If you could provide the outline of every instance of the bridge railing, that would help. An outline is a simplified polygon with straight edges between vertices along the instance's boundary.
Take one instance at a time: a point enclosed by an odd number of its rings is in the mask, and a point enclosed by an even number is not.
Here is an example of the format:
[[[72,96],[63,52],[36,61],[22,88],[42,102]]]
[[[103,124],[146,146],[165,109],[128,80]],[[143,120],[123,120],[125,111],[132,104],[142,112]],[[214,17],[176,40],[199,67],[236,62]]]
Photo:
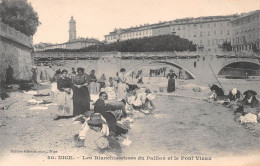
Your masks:
[[[12,40],[26,46],[31,48],[32,46],[32,37],[27,36],[19,31],[1,22],[0,23],[0,36],[1,36],[8,39]]]
[[[195,52],[34,52],[34,58],[36,61],[41,59],[52,60],[74,60],[87,59],[91,60],[98,59],[102,57],[112,57],[110,56],[117,57],[123,59],[156,59],[175,59],[181,58],[179,59],[185,58],[189,59],[190,58],[198,58],[200,57],[199,53]]]

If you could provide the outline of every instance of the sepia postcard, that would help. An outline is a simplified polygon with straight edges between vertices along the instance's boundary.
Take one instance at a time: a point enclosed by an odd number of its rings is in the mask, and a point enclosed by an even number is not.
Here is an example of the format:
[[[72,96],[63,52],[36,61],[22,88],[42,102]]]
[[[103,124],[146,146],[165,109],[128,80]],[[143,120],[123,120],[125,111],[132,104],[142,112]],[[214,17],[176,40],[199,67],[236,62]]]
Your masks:
[[[256,0],[89,0],[0,0],[0,149],[0,166],[23,165],[160,165],[228,166],[232,165],[243,166],[260,166],[260,1]]]

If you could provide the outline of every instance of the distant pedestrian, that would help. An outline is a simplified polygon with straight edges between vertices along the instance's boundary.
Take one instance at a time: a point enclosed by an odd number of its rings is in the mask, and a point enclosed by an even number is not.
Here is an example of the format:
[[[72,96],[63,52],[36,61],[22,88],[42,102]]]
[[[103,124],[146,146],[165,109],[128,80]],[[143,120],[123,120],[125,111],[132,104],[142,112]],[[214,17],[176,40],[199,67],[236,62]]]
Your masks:
[[[126,84],[126,80],[125,73],[126,72],[125,68],[121,68],[120,71],[120,73],[118,77],[118,90],[117,99],[120,100],[125,99],[126,101],[127,89],[128,89]]]
[[[38,70],[36,66],[33,66],[31,72],[32,70],[32,80],[33,84],[37,84],[39,82],[37,80]]]
[[[91,70],[90,77],[90,83],[89,87],[90,91],[90,94],[97,94],[97,86],[96,85],[97,79],[95,75],[95,70]]]
[[[168,81],[167,93],[168,92],[174,92],[175,90],[175,78],[177,78],[177,76],[174,72],[173,69],[171,69],[169,74],[167,75]]]
[[[6,80],[7,84],[12,84],[13,82],[14,77],[13,79],[14,72],[13,68],[9,65],[9,66],[6,70]]]
[[[72,72],[70,74],[69,72],[69,76],[72,80],[73,77],[77,75],[76,71],[74,67],[72,67]]]

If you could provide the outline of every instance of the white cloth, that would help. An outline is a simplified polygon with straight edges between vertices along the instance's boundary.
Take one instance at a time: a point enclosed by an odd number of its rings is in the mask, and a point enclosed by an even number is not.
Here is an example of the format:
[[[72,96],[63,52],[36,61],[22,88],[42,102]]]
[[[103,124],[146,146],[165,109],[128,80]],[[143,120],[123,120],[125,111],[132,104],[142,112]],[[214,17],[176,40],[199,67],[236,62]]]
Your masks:
[[[241,116],[239,119],[241,123],[257,123],[257,116],[254,114],[249,113],[244,116]]]
[[[89,118],[91,117],[87,118],[85,122],[82,126],[79,132],[79,136],[81,139],[85,139],[87,133],[89,129],[90,129],[88,124],[87,121],[91,119]],[[109,129],[107,124],[102,124],[102,128],[101,132],[104,137],[105,135],[108,136],[109,134]],[[102,120],[104,120],[106,122],[105,118],[101,115]]]
[[[253,95],[249,100],[248,98],[248,103],[251,103],[252,101]]]
[[[232,91],[233,96],[234,95],[237,94],[237,88],[233,88]]]

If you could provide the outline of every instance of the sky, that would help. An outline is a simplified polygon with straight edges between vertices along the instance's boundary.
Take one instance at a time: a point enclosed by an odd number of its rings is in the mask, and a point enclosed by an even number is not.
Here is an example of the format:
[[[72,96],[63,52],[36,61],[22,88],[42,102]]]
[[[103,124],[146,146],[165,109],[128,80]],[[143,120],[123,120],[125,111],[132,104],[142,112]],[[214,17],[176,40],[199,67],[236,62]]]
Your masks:
[[[189,17],[212,16],[221,15],[240,14],[260,9],[260,0],[28,0],[38,14],[41,24],[33,38],[35,44],[42,42],[55,43],[63,43],[69,41],[69,21],[72,15],[76,21],[77,37],[91,37],[99,39],[100,41],[104,40],[104,35],[108,34],[116,28],[129,28],[129,27],[148,23],[150,24],[157,23],[160,21],[169,21],[182,18]]]

